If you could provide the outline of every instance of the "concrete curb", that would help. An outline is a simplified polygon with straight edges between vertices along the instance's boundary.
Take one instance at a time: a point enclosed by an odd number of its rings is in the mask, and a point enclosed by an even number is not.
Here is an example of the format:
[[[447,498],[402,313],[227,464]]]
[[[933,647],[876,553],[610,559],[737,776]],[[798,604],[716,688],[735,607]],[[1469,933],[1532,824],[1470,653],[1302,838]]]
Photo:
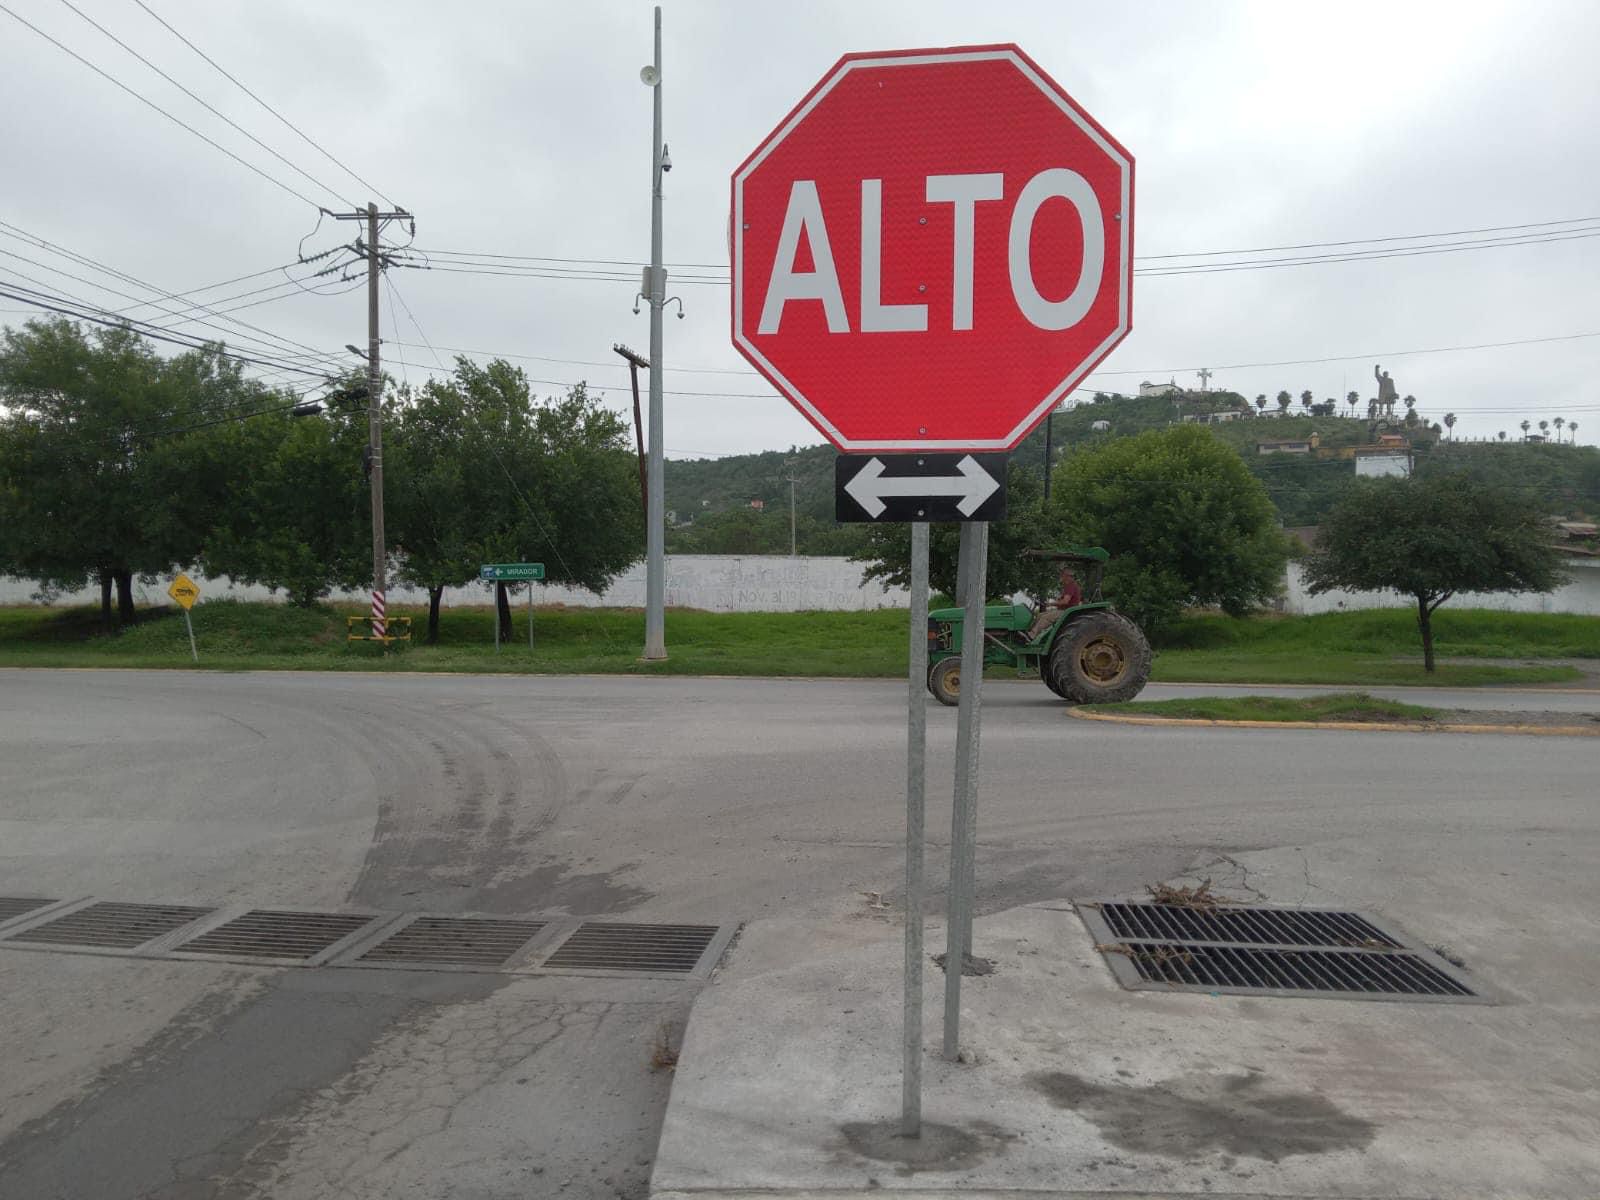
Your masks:
[[[1466,724],[1448,725],[1407,722],[1293,721],[1259,721],[1228,719],[1177,718],[1087,712],[1075,705],[1067,711],[1074,719],[1127,724],[1266,729],[1321,729],[1426,733],[1512,734],[1554,736],[1591,737],[1600,736],[1600,723],[1591,728],[1583,726],[1551,726],[1520,724]]]

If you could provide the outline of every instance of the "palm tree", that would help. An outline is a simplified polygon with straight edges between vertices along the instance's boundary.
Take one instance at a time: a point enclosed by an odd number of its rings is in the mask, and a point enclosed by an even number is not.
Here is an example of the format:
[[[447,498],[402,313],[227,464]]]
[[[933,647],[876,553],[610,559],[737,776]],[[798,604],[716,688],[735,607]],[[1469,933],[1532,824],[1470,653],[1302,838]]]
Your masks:
[[[1280,390],[1276,397],[1276,401],[1281,415],[1286,415],[1292,401],[1292,395],[1286,390]]]
[[[1565,423],[1565,419],[1559,416],[1554,419],[1553,423],[1557,431],[1557,438],[1558,444],[1561,440],[1561,431]]]
[[[1577,421],[1568,421],[1568,429],[1570,436],[1570,441],[1575,444],[1578,425]]]
[[[1549,422],[1546,420],[1541,420],[1537,423],[1542,436],[1547,436],[1549,427]]]
[[[1264,411],[1267,400],[1266,394],[1258,394],[1255,400],[1255,404],[1258,411]]]
[[[1503,442],[1507,439],[1507,432],[1503,430],[1498,432],[1498,439]]]
[[[1355,417],[1355,410],[1359,400],[1359,393],[1353,390],[1347,393],[1346,401],[1351,411],[1351,417]]]
[[[1301,404],[1303,408],[1309,411],[1314,400],[1314,393],[1309,389],[1302,391],[1300,398]]]
[[[1530,427],[1530,420],[1525,419],[1520,423],[1520,427],[1524,434],[1524,441],[1526,441]]]
[[[1446,428],[1451,431],[1450,436],[1453,441],[1453,428],[1457,421],[1456,413],[1448,412],[1443,416],[1443,423]]]

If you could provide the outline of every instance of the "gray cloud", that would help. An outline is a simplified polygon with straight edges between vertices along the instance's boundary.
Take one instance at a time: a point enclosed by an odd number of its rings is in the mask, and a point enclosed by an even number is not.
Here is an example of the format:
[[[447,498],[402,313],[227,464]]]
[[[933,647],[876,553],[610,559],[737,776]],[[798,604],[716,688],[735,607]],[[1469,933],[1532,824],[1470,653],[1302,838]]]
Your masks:
[[[1600,109],[1593,77],[1600,27],[1594,6],[1569,4],[1196,4],[668,3],[664,97],[675,168],[667,183],[667,260],[725,265],[729,172],[844,51],[1015,40],[1132,150],[1138,161],[1138,253],[1154,254],[1383,236],[1598,215],[1600,164],[1590,148]],[[636,262],[648,253],[650,96],[636,75],[651,53],[648,3],[235,5],[149,0],[153,8],[418,219],[418,246]],[[1376,353],[1431,418],[1456,410],[1459,435],[1486,435],[1558,413],[1579,419],[1586,443],[1600,430],[1593,383],[1599,339],[1465,353],[1387,357],[1391,352],[1600,330],[1594,283],[1600,239],[1435,256],[1137,281],[1134,332],[1091,382],[1115,388],[1204,366]],[[0,14],[0,151],[9,185],[0,218],[169,289],[185,289],[289,261],[316,212],[213,151]],[[612,342],[647,343],[646,317],[632,315],[632,284],[395,271],[392,277],[435,345],[603,363],[522,362],[544,391],[585,378],[622,408],[626,371],[609,365]],[[366,198],[365,190],[259,109],[128,0],[84,0],[84,10],[334,190],[326,195],[238,137],[54,0],[7,0],[23,16],[281,180],[328,205]],[[668,322],[668,389],[725,396],[669,395],[667,445],[674,453],[743,451],[820,440],[803,419],[744,368],[728,344],[726,289],[682,283],[687,319]],[[237,315],[329,351],[364,335],[364,296],[294,296]],[[1342,363],[1219,370],[1212,383],[1246,392],[1370,390],[1371,358]],[[0,256],[0,279],[17,269],[115,307],[117,298]],[[426,349],[391,345],[394,373],[417,380],[434,360]],[[324,224],[308,250],[351,238],[353,227]],[[402,310],[386,339],[421,342]],[[0,249],[47,258],[5,238]]]

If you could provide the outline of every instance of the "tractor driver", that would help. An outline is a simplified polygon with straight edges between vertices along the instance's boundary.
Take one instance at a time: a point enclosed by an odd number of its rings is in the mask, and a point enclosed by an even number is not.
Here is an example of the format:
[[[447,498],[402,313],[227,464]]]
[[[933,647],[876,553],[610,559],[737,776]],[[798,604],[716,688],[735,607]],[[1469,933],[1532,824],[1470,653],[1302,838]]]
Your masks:
[[[1069,566],[1063,566],[1059,574],[1060,594],[1054,599],[1046,603],[1041,607],[1028,631],[1027,640],[1032,642],[1054,623],[1061,611],[1079,605],[1082,601],[1082,590]]]

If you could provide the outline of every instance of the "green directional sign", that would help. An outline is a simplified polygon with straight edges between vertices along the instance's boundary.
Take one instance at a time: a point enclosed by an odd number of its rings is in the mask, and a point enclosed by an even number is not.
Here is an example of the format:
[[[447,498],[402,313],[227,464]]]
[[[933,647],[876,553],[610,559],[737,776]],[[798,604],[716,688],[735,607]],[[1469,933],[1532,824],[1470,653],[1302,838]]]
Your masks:
[[[542,581],[545,577],[545,565],[541,563],[500,563],[498,564],[481,564],[480,569],[480,579],[488,581]]]

